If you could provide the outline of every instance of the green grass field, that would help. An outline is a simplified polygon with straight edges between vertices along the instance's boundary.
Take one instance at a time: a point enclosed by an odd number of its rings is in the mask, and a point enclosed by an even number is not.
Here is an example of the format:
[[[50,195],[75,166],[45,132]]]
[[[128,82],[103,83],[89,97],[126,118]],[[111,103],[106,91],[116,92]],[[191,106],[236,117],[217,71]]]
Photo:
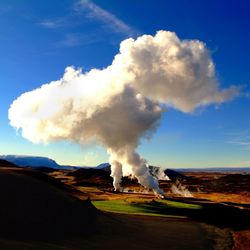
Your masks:
[[[180,202],[164,200],[160,200],[154,201],[156,200],[149,201],[141,199],[128,199],[124,200],[114,200],[96,201],[92,201],[95,207],[103,211],[109,212],[126,214],[141,215],[157,216],[166,217],[185,217],[185,212],[188,211],[203,208],[199,205],[191,204]]]

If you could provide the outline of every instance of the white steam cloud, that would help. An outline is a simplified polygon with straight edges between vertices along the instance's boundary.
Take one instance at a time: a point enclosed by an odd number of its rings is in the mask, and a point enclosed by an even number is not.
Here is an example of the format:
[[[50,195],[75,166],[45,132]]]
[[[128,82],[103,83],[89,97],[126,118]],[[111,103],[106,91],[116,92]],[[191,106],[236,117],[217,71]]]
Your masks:
[[[115,57],[111,65],[101,70],[95,69],[87,72],[71,67],[67,67],[62,78],[43,85],[39,88],[23,94],[14,101],[9,110],[10,124],[18,129],[22,129],[22,136],[35,143],[63,140],[69,140],[83,144],[93,140],[106,148],[110,156],[110,161],[115,190],[119,190],[122,176],[129,175],[136,177],[141,185],[151,189],[157,194],[162,195],[163,193],[159,188],[157,180],[149,172],[147,163],[136,151],[140,138],[151,134],[156,129],[166,105],[185,112],[192,112],[197,107],[215,103],[220,103],[232,99],[240,90],[235,87],[220,91],[218,82],[215,76],[214,64],[204,43],[196,40],[180,40],[174,32],[160,31],[154,36],[144,35],[135,39],[128,39],[123,41],[120,46],[120,51]]]

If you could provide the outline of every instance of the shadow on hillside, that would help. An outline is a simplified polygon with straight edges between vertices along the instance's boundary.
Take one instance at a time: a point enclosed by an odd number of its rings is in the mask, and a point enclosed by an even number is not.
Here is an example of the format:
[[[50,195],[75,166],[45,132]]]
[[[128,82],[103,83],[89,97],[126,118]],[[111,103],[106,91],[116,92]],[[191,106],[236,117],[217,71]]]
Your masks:
[[[179,208],[168,206],[157,201],[153,200],[152,202],[148,203],[131,203],[132,206],[135,206],[141,209],[144,209],[152,213],[161,214],[183,216],[187,216],[187,217],[198,221],[217,226],[221,228],[230,228],[234,230],[241,230],[250,229],[250,210],[246,209],[241,209],[237,207],[222,204],[218,203],[192,202],[189,204],[195,204],[203,206],[201,209]]]

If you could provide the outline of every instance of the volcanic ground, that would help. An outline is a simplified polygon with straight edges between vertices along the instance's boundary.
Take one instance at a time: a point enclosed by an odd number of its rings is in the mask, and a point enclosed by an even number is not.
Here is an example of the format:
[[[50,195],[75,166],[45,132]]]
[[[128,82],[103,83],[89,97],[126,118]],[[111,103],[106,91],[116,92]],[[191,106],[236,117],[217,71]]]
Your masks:
[[[173,171],[168,172],[171,181],[160,181],[160,187],[167,193],[167,198],[163,200],[156,199],[152,192],[143,189],[136,181],[129,178],[123,178],[122,183],[125,192],[113,192],[112,179],[108,170],[98,169],[56,170],[45,168],[22,168],[3,160],[0,163],[0,197],[1,201],[0,212],[0,249],[140,249],[233,249],[249,249],[249,220],[250,216],[249,205],[249,175],[208,173],[187,173],[183,174]],[[177,180],[183,186],[191,192],[193,197],[183,197],[170,191],[172,185],[176,185]]]

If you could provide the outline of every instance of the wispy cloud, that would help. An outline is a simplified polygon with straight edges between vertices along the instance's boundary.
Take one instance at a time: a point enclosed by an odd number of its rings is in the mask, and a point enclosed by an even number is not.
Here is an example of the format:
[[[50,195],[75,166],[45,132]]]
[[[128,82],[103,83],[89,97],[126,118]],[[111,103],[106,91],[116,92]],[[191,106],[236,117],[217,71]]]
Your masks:
[[[111,29],[116,32],[126,34],[124,35],[132,36],[138,33],[138,32],[113,14],[102,8],[93,2],[89,0],[79,0],[75,5],[75,11],[79,12],[83,12],[82,11],[86,13],[87,18],[97,20],[101,22]]]
[[[42,26],[42,27],[50,29],[56,29],[56,28],[68,26],[69,22],[68,24],[67,18],[63,17],[64,18],[49,19],[45,19],[38,23]]]
[[[97,41],[99,39],[94,35],[87,35],[87,36],[83,34],[77,33],[68,33],[64,35],[62,39],[58,42],[55,44],[59,47],[73,47],[80,46],[92,43]]]
[[[81,40],[82,40],[80,36],[77,34],[65,34],[65,35],[62,40],[60,40],[57,44],[58,46],[63,47],[73,47],[77,46],[81,44]]]
[[[45,18],[38,23],[41,27],[52,30],[60,30],[62,32],[62,36],[58,42],[55,44],[60,47],[72,47],[89,44],[100,40],[100,36],[95,35],[100,28],[103,33],[108,33],[113,32],[113,34],[117,34],[128,37],[140,34],[135,29],[130,26],[113,14],[102,8],[100,6],[89,0],[76,0],[71,6],[68,11],[66,15],[58,17],[49,18]],[[90,21],[94,22],[99,25],[90,30],[87,28],[88,32],[82,33],[75,33],[75,28],[78,27],[78,30],[83,30]]]
[[[250,150],[250,132],[249,130],[245,130],[245,131],[236,132],[234,133],[230,133],[230,136],[233,138],[227,142],[230,144],[234,144],[237,145],[241,147],[245,150]]]

